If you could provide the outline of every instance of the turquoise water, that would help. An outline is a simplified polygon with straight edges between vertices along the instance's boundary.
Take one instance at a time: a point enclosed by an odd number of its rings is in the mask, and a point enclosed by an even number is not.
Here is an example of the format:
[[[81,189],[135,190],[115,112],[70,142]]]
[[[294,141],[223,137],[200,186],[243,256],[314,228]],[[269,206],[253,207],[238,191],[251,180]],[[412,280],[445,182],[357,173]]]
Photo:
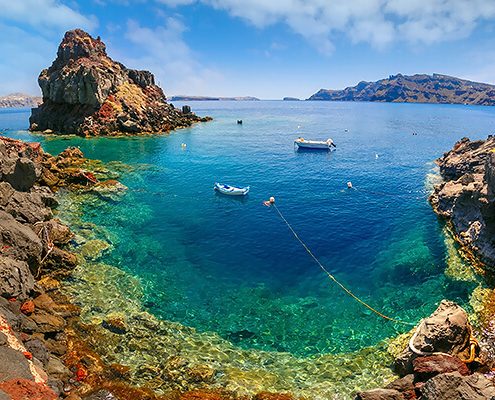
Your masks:
[[[119,179],[130,189],[120,201],[98,201],[85,204],[84,220],[104,227],[109,233],[105,240],[112,246],[99,261],[115,266],[140,279],[144,292],[143,305],[156,316],[207,332],[215,332],[240,348],[287,352],[300,356],[354,351],[408,329],[377,318],[338,289],[300,247],[274,210],[263,206],[261,201],[275,195],[278,206],[303,239],[333,274],[363,299],[390,316],[414,323],[429,314],[443,297],[465,304],[473,285],[445,276],[447,250],[441,225],[427,202],[429,176],[435,173],[433,161],[462,137],[482,138],[493,132],[495,108],[441,105],[261,101],[257,102],[192,102],[197,114],[213,116],[214,121],[165,136],[142,138],[45,138],[22,131],[27,125],[28,111],[0,111],[0,129],[9,128],[8,135],[24,139],[42,141],[44,149],[55,154],[70,145],[78,145],[88,157],[109,161],[121,161],[136,168]],[[296,152],[292,142],[297,136],[325,139],[332,136],[338,148],[335,153]],[[252,187],[247,199],[227,198],[212,192],[214,181]],[[346,182],[351,180],[356,190],[346,190]],[[243,119],[244,125],[236,125],[236,119]]]

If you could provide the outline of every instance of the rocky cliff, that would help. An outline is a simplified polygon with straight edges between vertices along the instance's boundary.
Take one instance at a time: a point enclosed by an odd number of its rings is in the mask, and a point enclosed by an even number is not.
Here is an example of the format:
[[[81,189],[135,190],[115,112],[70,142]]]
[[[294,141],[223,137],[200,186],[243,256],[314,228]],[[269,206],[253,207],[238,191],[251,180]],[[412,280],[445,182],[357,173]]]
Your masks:
[[[0,97],[0,108],[18,108],[37,107],[42,101],[41,97],[32,96],[21,93],[13,93],[8,95]]]
[[[466,137],[456,143],[453,149],[437,160],[444,182],[436,186],[430,198],[431,203],[436,213],[447,219],[457,240],[469,254],[482,261],[487,270],[495,273],[495,138],[490,136],[487,140],[471,141]]]
[[[399,74],[374,82],[361,82],[357,85],[340,90],[333,90],[321,89],[307,100],[354,101],[387,102],[437,103],[467,104],[476,105],[495,105],[495,86],[483,83],[479,83],[439,74],[428,75],[420,74],[410,76]]]
[[[51,67],[42,71],[38,79],[43,94],[43,103],[37,108],[33,109],[30,119],[30,130],[75,134],[87,136],[96,135],[158,133],[166,132],[179,128],[189,126],[195,122],[208,120],[208,118],[201,118],[190,112],[182,112],[166,102],[166,98],[161,88],[156,85],[152,72],[128,69],[123,65],[111,59],[106,52],[106,47],[99,37],[95,39],[79,28],[66,33],[58,49],[57,56]]]

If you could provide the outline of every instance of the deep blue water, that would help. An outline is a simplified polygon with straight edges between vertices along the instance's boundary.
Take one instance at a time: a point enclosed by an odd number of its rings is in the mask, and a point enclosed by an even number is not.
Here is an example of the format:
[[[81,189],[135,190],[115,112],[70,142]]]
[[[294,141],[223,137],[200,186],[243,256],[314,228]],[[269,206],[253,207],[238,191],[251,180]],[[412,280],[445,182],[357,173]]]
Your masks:
[[[43,142],[44,149],[55,154],[70,145],[79,145],[88,157],[111,161],[121,161],[139,168],[120,179],[130,189],[121,202],[87,206],[85,219],[107,228],[113,236],[114,249],[103,260],[139,277],[146,291],[145,305],[157,316],[205,331],[214,331],[242,347],[291,352],[298,355],[352,351],[408,329],[377,318],[337,288],[301,248],[273,209],[262,206],[262,201],[274,195],[278,206],[306,243],[334,275],[363,299],[390,316],[414,323],[429,314],[443,297],[465,303],[471,286],[445,277],[446,251],[441,224],[427,202],[426,176],[434,171],[433,161],[462,137],[483,138],[494,131],[495,108],[448,105],[263,101],[259,102],[193,102],[191,107],[200,115],[212,115],[214,121],[168,135],[144,138],[44,138],[21,131],[27,127],[28,111],[0,110],[0,128],[10,128],[8,135]],[[332,136],[337,146],[336,152],[296,152],[292,141],[299,136],[324,139]],[[252,187],[245,200],[224,197],[212,191],[214,181]],[[346,182],[351,180],[356,190],[346,190]],[[236,119],[243,119],[244,125],[236,125]]]

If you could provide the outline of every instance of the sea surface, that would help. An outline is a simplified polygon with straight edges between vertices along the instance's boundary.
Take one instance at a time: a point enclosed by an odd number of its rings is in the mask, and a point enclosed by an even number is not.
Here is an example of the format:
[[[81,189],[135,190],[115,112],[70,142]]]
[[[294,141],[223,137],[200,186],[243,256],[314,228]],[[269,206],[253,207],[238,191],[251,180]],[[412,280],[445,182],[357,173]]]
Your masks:
[[[455,105],[259,101],[255,102],[221,102],[189,102],[196,114],[212,116],[215,120],[163,136],[123,138],[42,137],[27,133],[29,110],[0,110],[0,126],[11,137],[42,142],[44,150],[56,154],[68,146],[79,146],[87,157],[130,165],[130,172],[122,174],[120,180],[129,190],[117,201],[83,202],[83,221],[105,229],[108,245],[98,262],[115,267],[140,283],[139,303],[155,317],[206,333],[214,333],[238,349],[288,354],[299,359],[322,355],[354,352],[411,329],[407,326],[385,321],[349,297],[327,277],[297,241],[275,210],[261,203],[274,195],[279,210],[315,255],[336,278],[366,302],[390,317],[413,323],[427,317],[444,297],[468,306],[469,295],[477,283],[446,273],[453,256],[441,223],[426,200],[433,182],[438,179],[434,161],[461,138],[482,139],[494,131],[495,108]],[[333,139],[337,146],[334,152],[296,151],[292,142],[299,136],[309,139]],[[252,188],[248,196],[242,199],[223,196],[213,192],[214,181]],[[346,188],[350,180],[354,189]]]

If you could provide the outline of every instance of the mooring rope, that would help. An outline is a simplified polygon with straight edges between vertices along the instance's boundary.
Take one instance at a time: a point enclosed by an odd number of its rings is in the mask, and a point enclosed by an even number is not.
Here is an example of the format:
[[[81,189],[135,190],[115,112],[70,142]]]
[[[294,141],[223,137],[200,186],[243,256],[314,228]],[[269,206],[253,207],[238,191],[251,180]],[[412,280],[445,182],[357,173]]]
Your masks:
[[[396,323],[411,326],[415,326],[415,324],[399,320],[388,316],[377,310],[361,299],[345,286],[336,279],[325,267],[313,253],[292,227],[274,202],[271,202],[269,206],[273,206],[281,218],[285,223],[294,236],[326,275],[346,293],[356,301],[368,309],[382,318]]]

